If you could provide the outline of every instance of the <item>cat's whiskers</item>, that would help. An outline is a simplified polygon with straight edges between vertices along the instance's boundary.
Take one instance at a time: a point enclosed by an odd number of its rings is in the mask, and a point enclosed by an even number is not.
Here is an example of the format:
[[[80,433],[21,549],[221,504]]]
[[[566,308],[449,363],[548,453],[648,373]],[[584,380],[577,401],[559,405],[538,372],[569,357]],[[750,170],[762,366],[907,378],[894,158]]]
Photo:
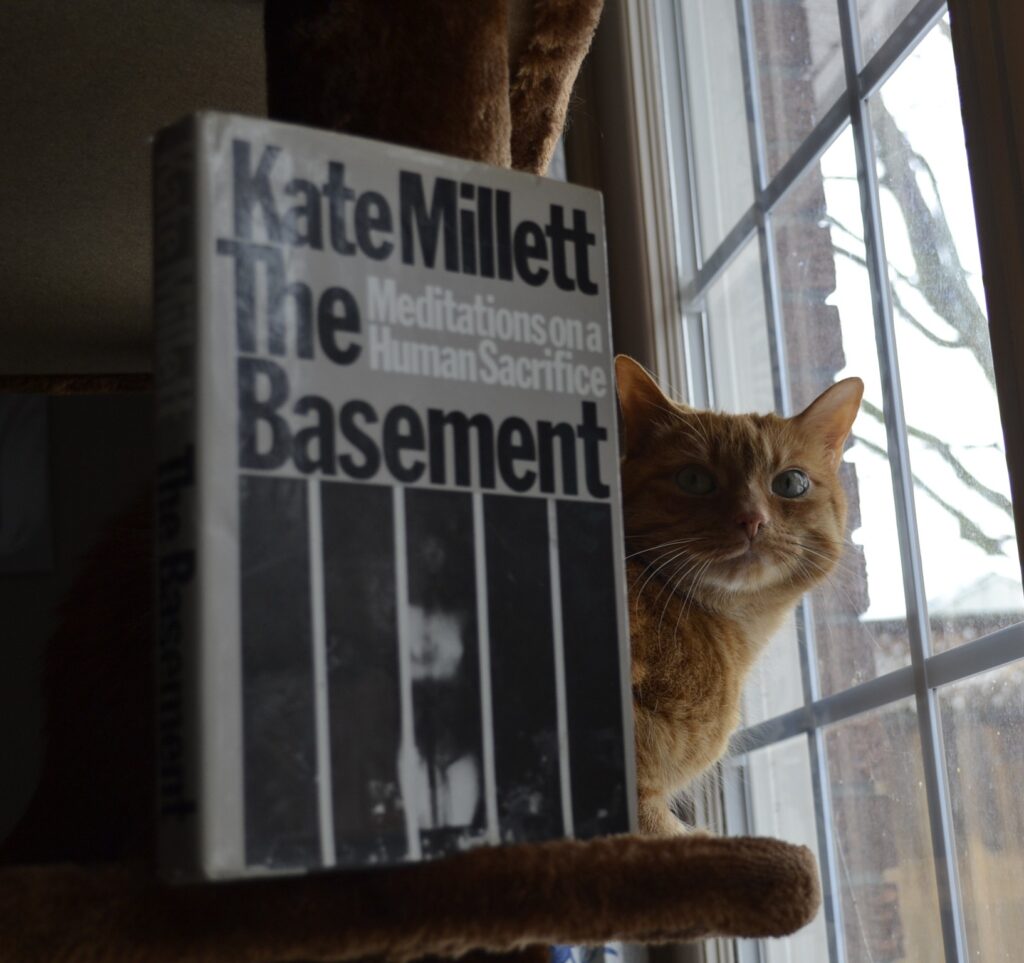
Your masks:
[[[793,559],[794,572],[798,579],[802,580],[808,575],[825,575],[825,570],[816,562],[812,559],[803,556],[799,556]]]
[[[851,577],[856,575],[839,552],[831,554],[809,544],[807,540],[795,535],[776,536],[776,548],[785,553],[783,557],[788,565],[792,568],[801,558],[810,557],[824,560],[825,564],[818,564],[816,570],[821,576],[828,577],[833,570],[839,571]]]
[[[688,555],[684,552],[679,552],[671,561],[675,562],[675,568],[668,574],[659,579],[662,584],[654,597],[645,603],[649,611],[654,610],[664,595],[665,600],[662,605],[662,613],[658,618],[657,637],[662,636],[662,625],[665,619],[665,614],[674,597],[678,597],[680,588],[692,575],[704,560],[699,556]],[[639,606],[640,598],[638,593],[636,602]]]
[[[677,556],[682,551],[686,551],[689,540],[679,539],[674,546],[668,548],[660,554],[648,559],[640,573],[629,588],[632,590],[644,575],[655,566],[662,567],[658,564],[663,562],[668,556]],[[640,555],[647,554],[653,550],[649,548],[635,554]]]
[[[670,415],[676,420],[682,420],[686,417],[685,414],[676,408],[669,405],[665,405],[649,402],[648,407],[654,410],[661,411]]]
[[[669,591],[666,596],[659,619],[657,634],[660,640],[665,613],[674,598],[678,599],[678,592],[683,583],[702,563],[708,564],[708,560],[703,560],[699,558],[695,558],[686,561],[674,571],[670,577],[665,580],[662,590],[656,598],[655,605],[667,587]],[[678,619],[672,638],[678,629]]]
[[[712,447],[709,427],[704,424],[701,418],[699,416],[688,418],[687,423],[695,428],[708,450]]]
[[[857,604],[849,592],[844,589],[834,578],[832,573],[811,567],[805,573],[817,583],[820,589],[827,587],[839,597],[852,612],[857,610]],[[878,648],[882,648],[881,644],[872,635],[872,639]],[[814,566],[810,559],[804,559],[805,565]]]
[[[683,393],[679,388],[666,378],[662,377],[654,379],[663,397],[667,400],[671,400],[672,398],[681,396]]]
[[[673,636],[678,632],[679,624],[682,619],[688,612],[692,601],[696,601],[696,593],[704,580],[714,559],[707,559],[694,578],[692,582],[678,614],[676,624],[673,631]]]
[[[704,559],[691,571],[686,573],[688,584],[681,600],[680,613],[685,613],[691,600],[701,583],[709,568],[715,560],[712,556]],[[680,579],[677,585],[677,591],[683,587],[683,579]]]
[[[807,555],[795,555],[789,561],[790,566],[797,581],[811,580],[815,582],[830,576],[830,570],[812,557]]]
[[[840,540],[843,548],[838,557],[836,568],[853,578],[859,578],[861,570],[859,565],[855,565],[851,556],[855,556],[857,551],[863,551],[864,546],[859,545],[848,538]]]
[[[839,563],[835,555],[831,555],[814,548],[799,540],[796,541],[797,557],[811,557],[824,560],[830,566]]]
[[[838,560],[840,553],[836,552],[830,553],[822,551],[820,546],[813,545],[806,538],[802,538],[798,535],[790,536],[792,543],[813,555],[817,555],[830,561]]]
[[[828,564],[828,568],[821,567],[821,575],[831,578],[834,574],[841,574],[851,579],[859,578],[859,573],[843,555],[830,555],[812,547],[797,537],[796,542],[801,550],[811,556],[824,559]]]
[[[834,577],[835,573],[820,568],[810,559],[804,559],[805,564],[816,566],[808,573],[814,576],[814,580],[820,583],[822,587],[826,585],[838,596],[844,601],[851,611],[858,611],[858,606],[853,597]],[[880,647],[880,643],[875,640],[876,645]]]
[[[709,459],[712,446],[705,428],[695,421],[688,419],[681,424],[682,434],[700,456]]]
[[[665,553],[668,557],[659,565],[650,572],[643,584],[634,594],[636,611],[639,612],[640,597],[652,580],[664,567],[687,553],[689,549],[685,547],[677,551]],[[631,587],[631,592],[640,578],[643,578],[644,574],[655,565],[657,560],[654,562],[649,563],[637,578]]]
[[[691,556],[686,556],[676,565],[674,569],[661,580],[661,586],[657,594],[650,603],[650,609],[655,609],[664,595],[664,601],[658,625],[658,633],[660,637],[661,624],[666,609],[671,602],[674,591],[674,585],[678,574],[695,566],[698,562]]]
[[[672,417],[674,423],[664,426],[671,430],[681,430],[693,441],[697,443],[699,447],[709,451],[712,447],[707,427],[703,425],[700,418],[667,406],[651,403],[650,408],[666,413]]]
[[[851,595],[836,582],[831,571],[826,570],[812,559],[804,557],[798,560],[801,566],[806,566],[805,570],[800,575],[808,576],[821,585],[828,585],[837,595],[842,597],[851,609],[855,609],[856,605]]]
[[[669,540],[654,546],[642,548],[625,556],[626,560],[668,547],[694,541],[694,537],[682,537]]]

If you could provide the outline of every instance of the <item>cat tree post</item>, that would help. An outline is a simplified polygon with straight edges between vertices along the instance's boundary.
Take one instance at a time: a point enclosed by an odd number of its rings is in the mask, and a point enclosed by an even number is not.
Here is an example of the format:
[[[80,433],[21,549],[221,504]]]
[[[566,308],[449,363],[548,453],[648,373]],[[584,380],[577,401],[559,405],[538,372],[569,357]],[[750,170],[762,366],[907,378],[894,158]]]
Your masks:
[[[373,0],[265,0],[265,43],[269,116],[275,119],[311,125],[543,175],[563,129],[572,88],[597,26],[604,0],[492,0],[471,3],[449,0],[393,0],[385,5]]]

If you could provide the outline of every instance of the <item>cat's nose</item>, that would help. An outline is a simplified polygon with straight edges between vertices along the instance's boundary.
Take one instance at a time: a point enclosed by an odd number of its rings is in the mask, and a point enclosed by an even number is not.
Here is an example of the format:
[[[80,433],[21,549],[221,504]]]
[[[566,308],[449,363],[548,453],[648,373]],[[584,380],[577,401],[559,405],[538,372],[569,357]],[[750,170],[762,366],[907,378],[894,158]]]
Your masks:
[[[749,539],[753,541],[762,527],[767,524],[767,517],[762,513],[758,511],[748,511],[740,514],[737,518],[737,524],[744,529]]]

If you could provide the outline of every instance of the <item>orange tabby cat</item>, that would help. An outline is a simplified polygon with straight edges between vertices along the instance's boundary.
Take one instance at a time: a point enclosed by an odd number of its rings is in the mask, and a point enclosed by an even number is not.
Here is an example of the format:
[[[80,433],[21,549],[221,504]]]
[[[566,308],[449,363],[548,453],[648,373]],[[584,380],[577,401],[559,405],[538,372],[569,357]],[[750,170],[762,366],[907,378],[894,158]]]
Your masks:
[[[789,419],[772,414],[731,415],[692,409],[669,400],[639,364],[621,355],[615,361],[624,435],[621,470],[627,544],[640,826],[642,832],[665,835],[688,831],[670,810],[671,797],[721,757],[739,720],[740,690],[757,656],[803,593],[828,574],[840,556],[844,535],[847,504],[837,475],[843,448],[864,392],[861,380],[850,377],[830,387],[801,414]]]

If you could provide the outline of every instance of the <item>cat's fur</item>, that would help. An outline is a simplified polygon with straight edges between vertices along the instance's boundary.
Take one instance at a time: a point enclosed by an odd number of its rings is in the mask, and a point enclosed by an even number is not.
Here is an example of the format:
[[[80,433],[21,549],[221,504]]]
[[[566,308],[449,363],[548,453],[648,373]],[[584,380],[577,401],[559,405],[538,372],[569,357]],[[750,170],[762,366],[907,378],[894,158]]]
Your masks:
[[[720,759],[739,720],[741,689],[755,659],[802,594],[831,571],[840,555],[845,534],[846,502],[837,474],[842,451],[862,397],[863,382],[853,377],[830,387],[800,415],[788,419],[773,415],[732,415],[692,409],[668,399],[640,365],[622,355],[615,360],[624,436],[621,470],[626,534],[639,800],[640,830],[649,834],[678,834],[687,830],[671,810],[671,799],[688,783]],[[717,487],[707,494],[687,494],[676,479],[686,465],[711,471]],[[772,491],[773,478],[793,468],[803,471],[812,484],[802,497],[784,497]]]

